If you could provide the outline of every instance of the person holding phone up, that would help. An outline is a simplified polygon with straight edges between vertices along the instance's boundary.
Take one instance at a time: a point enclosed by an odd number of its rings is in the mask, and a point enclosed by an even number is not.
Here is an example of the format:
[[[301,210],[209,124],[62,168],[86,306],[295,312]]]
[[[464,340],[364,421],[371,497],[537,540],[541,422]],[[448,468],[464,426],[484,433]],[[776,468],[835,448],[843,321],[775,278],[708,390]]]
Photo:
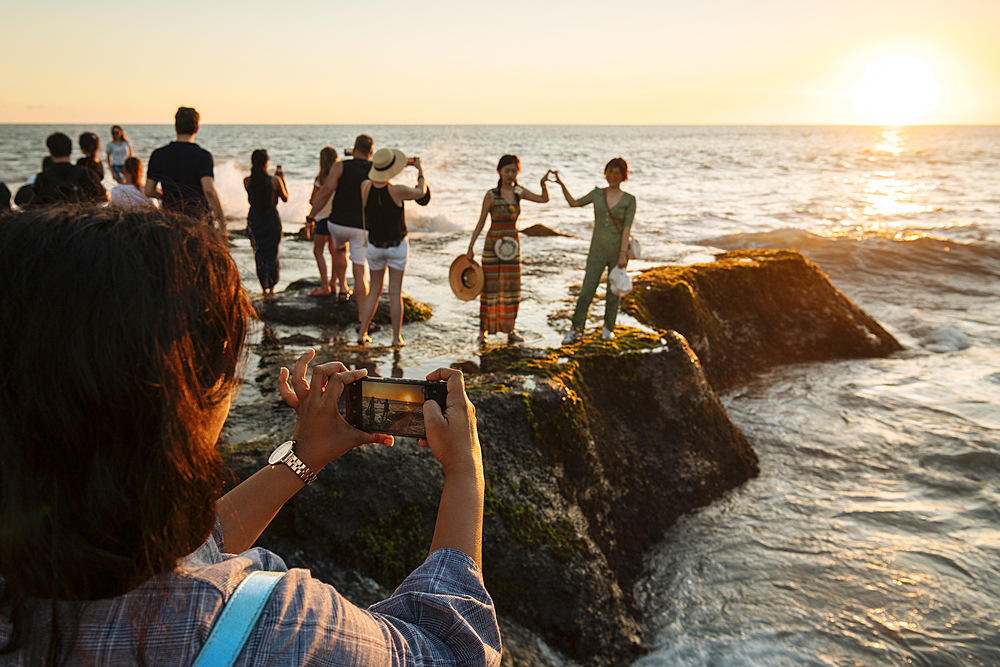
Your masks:
[[[366,433],[347,425],[336,406],[345,386],[366,376],[335,361],[310,368],[312,349],[280,373],[280,394],[297,413],[293,439],[280,445],[263,468],[219,499],[226,468],[217,443],[239,380],[244,348],[255,315],[225,240],[198,220],[159,211],[126,212],[53,207],[0,218],[0,310],[17,318],[18,326],[0,327],[0,344],[9,361],[0,392],[0,489],[0,664],[192,664],[241,584],[277,573],[277,581],[263,602],[263,613],[237,645],[234,665],[425,664],[500,665],[501,645],[495,610],[481,575],[484,477],[475,416],[459,371],[439,368],[427,377],[449,384],[445,409],[432,400],[425,404],[426,446],[444,468],[444,484],[429,556],[387,599],[363,610],[303,569],[288,569],[277,555],[252,545],[284,504],[350,449],[368,443],[393,444],[392,436]],[[74,322],[73,327],[53,326],[54,319]]]

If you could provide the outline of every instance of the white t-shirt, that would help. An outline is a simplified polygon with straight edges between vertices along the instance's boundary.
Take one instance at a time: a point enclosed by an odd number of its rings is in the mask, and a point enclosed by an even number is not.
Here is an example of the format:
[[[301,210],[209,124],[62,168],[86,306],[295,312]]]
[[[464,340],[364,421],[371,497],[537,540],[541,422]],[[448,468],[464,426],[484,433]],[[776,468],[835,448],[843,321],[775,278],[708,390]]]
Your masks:
[[[152,210],[156,208],[155,203],[133,184],[120,184],[112,189],[109,194],[109,201],[111,206],[129,212],[136,212],[146,210]]]
[[[130,145],[128,141],[123,141],[120,145],[112,141],[106,145],[108,154],[109,153],[112,165],[121,167],[129,156]]]

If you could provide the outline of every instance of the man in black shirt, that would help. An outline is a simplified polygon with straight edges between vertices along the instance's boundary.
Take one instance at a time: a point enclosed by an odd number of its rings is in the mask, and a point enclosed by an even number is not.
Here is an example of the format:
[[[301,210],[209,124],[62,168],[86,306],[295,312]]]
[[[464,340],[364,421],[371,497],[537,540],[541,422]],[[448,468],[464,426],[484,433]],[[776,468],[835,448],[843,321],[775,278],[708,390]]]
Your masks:
[[[179,107],[175,116],[176,141],[155,150],[150,157],[144,189],[147,196],[157,196],[157,185],[162,185],[162,207],[166,210],[208,220],[211,213],[223,236],[227,236],[225,217],[218,194],[214,185],[214,163],[212,154],[193,142],[193,137],[199,130],[200,116],[194,108]]]
[[[32,187],[33,191],[31,199],[24,205],[38,206],[65,203],[80,203],[90,200],[93,183],[86,170],[71,163],[72,140],[62,132],[55,132],[45,140],[52,160],[36,178]]]
[[[83,184],[84,195],[90,202],[99,203],[108,201],[108,194],[102,183],[104,175],[103,165],[97,156],[100,146],[99,136],[92,132],[84,132],[79,137],[79,146],[84,155],[75,163],[86,170],[90,181]]]
[[[369,289],[367,270],[367,252],[360,189],[361,183],[368,178],[373,150],[373,138],[366,134],[361,134],[356,138],[350,160],[335,162],[319,192],[315,196],[314,203],[305,221],[312,222],[327,200],[333,197],[329,222],[329,227],[336,251],[333,257],[335,274],[343,282],[345,278],[347,261],[349,252],[354,280],[354,291],[360,322],[364,303]]]

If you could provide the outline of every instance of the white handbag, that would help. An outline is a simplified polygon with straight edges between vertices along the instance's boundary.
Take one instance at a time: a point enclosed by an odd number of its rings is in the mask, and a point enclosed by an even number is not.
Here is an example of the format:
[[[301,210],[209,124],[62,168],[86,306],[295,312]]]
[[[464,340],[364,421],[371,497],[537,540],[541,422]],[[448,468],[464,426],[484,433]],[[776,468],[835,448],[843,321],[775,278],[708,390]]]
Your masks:
[[[632,287],[632,283],[631,278],[625,269],[617,266],[616,266],[609,272],[609,280],[610,288],[613,294],[620,297],[631,291]]]

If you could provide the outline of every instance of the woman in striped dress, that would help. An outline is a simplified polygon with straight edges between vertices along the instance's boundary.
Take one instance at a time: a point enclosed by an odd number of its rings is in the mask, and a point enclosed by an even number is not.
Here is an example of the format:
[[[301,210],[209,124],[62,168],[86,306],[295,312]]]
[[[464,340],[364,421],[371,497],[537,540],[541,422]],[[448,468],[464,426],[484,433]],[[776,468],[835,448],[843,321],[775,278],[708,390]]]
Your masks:
[[[485,239],[481,262],[485,276],[485,284],[481,295],[479,344],[485,344],[488,334],[500,332],[507,333],[509,344],[521,342],[525,339],[514,330],[520,299],[520,249],[516,224],[520,211],[520,199],[545,204],[549,199],[547,181],[551,171],[547,171],[540,181],[541,194],[535,194],[517,184],[517,177],[520,171],[520,163],[517,156],[507,154],[500,159],[497,169],[499,177],[497,187],[488,191],[484,198],[480,216],[469,245],[467,256],[470,260],[474,259],[474,246],[489,214],[491,223]],[[501,244],[513,249],[511,257],[501,250],[499,254],[508,257],[504,260],[497,254],[496,245],[502,239]],[[512,238],[514,245],[509,245]]]

